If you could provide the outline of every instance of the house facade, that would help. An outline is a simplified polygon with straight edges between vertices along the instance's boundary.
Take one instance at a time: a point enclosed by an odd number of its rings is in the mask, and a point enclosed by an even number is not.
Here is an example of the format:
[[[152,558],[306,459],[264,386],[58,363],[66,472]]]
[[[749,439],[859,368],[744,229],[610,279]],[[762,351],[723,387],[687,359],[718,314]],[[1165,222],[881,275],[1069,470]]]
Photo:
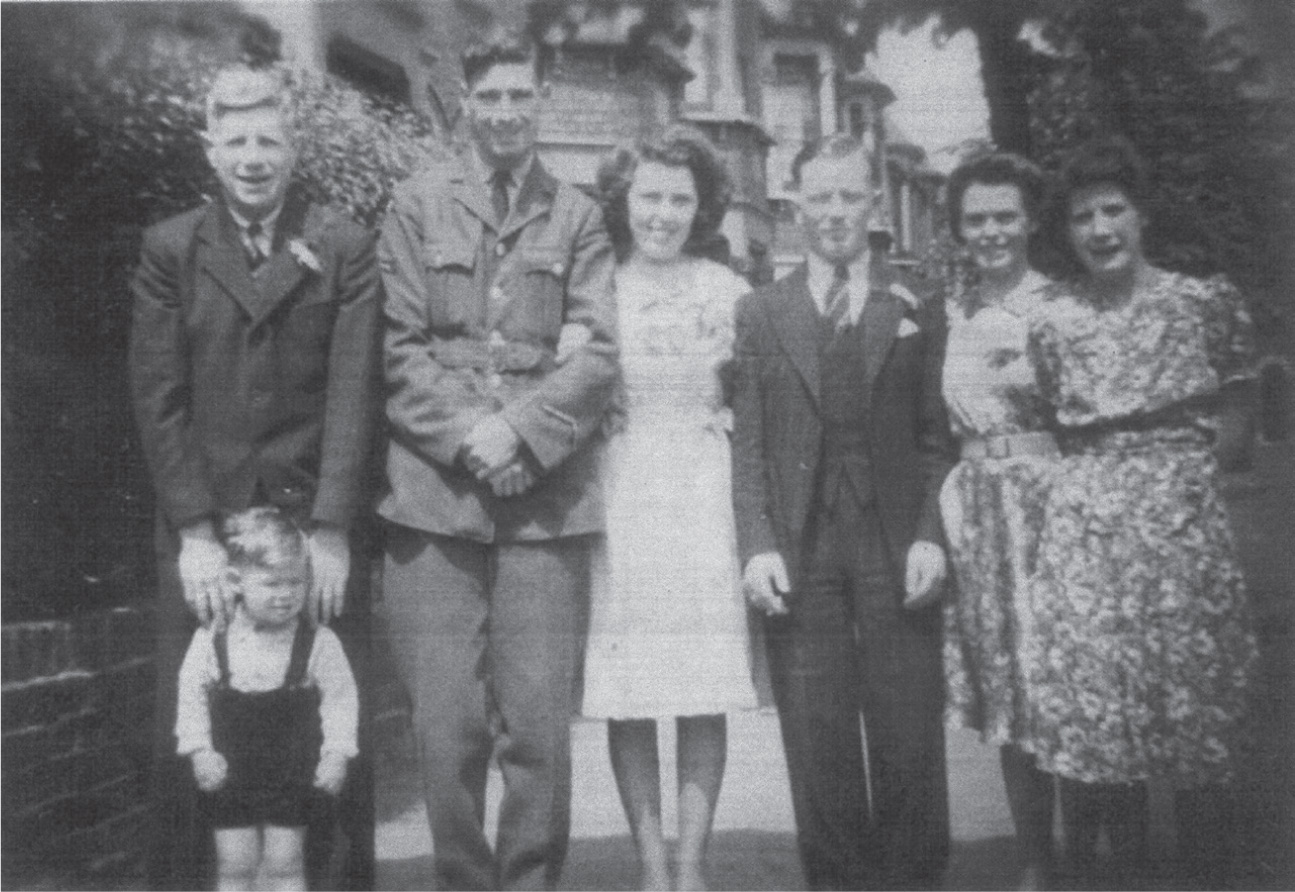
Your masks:
[[[873,179],[884,193],[873,225],[877,238],[900,259],[919,256],[931,241],[939,219],[940,175],[927,165],[923,150],[886,125],[885,109],[895,95],[866,68],[845,71],[830,40],[804,14],[804,4],[793,0],[678,0],[671,10],[687,27],[670,34],[651,28],[652,0],[629,0],[613,4],[572,4],[567,14],[555,16],[545,37],[556,49],[549,75],[551,95],[538,132],[542,158],[558,176],[581,185],[592,184],[599,163],[611,149],[670,121],[687,121],[705,132],[726,157],[736,190],[723,230],[733,262],[762,279],[793,266],[804,253],[792,216],[790,175],[793,160],[807,141],[845,128],[880,148]],[[461,48],[493,27],[525,27],[528,7],[523,3],[468,0],[337,0],[327,3],[247,2],[246,9],[269,20],[283,35],[283,53],[288,64],[310,71],[327,71],[380,98],[407,103],[429,115],[443,139],[457,138],[461,89],[458,61]]]

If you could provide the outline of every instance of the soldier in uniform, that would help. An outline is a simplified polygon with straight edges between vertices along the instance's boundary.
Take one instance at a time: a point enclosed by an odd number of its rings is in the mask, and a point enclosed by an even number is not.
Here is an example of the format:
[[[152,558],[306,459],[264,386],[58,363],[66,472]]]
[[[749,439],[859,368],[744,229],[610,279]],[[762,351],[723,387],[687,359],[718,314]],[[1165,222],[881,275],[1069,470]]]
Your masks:
[[[386,287],[385,358],[390,436],[386,490],[378,511],[387,520],[384,601],[393,655],[411,697],[439,889],[553,888],[564,861],[569,828],[570,770],[569,732],[574,682],[583,646],[578,623],[588,584],[590,541],[603,522],[590,438],[598,429],[614,387],[613,251],[596,205],[572,186],[556,181],[535,155],[536,117],[545,92],[536,48],[508,37],[464,52],[465,114],[472,145],[461,157],[421,172],[397,189],[378,248]],[[494,752],[505,783],[496,851],[492,852],[483,830],[487,768]],[[585,327],[592,336],[559,366],[555,354],[563,324]]]
[[[319,621],[333,622],[363,685],[367,629],[361,561],[352,559],[353,535],[366,513],[366,483],[381,382],[379,356],[381,286],[372,236],[360,227],[288,188],[297,156],[291,103],[280,72],[236,67],[219,72],[209,92],[204,142],[221,189],[217,199],[147,230],[133,287],[130,375],[137,425],[156,491],[158,568],[156,745],[154,769],[155,828],[148,877],[154,889],[210,888],[208,838],[193,807],[192,772],[176,757],[176,678],[195,622],[220,624],[231,614],[236,593],[228,583],[225,550],[214,533],[220,516],[267,503],[283,508],[308,534],[312,582],[310,609]],[[315,883],[366,889],[372,884],[372,796],[368,767],[363,758],[353,761],[341,811],[351,845],[347,879],[315,877]],[[312,867],[325,865],[333,826],[326,818],[306,842]]]

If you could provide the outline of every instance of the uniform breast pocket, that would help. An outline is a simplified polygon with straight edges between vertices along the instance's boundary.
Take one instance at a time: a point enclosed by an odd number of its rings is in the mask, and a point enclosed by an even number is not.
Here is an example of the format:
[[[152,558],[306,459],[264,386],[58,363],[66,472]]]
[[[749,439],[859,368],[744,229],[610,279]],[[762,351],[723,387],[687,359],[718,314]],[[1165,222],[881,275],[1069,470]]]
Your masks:
[[[524,247],[519,252],[504,288],[516,291],[520,301],[513,302],[514,321],[521,322],[516,317],[517,310],[521,309],[527,328],[534,328],[534,334],[542,337],[546,335],[555,337],[564,320],[565,286],[568,270],[566,252],[556,248]]]
[[[465,241],[427,242],[424,253],[424,262],[429,312],[433,321],[440,324],[463,321],[467,308],[475,305],[479,297],[475,294],[477,257],[476,246]]]

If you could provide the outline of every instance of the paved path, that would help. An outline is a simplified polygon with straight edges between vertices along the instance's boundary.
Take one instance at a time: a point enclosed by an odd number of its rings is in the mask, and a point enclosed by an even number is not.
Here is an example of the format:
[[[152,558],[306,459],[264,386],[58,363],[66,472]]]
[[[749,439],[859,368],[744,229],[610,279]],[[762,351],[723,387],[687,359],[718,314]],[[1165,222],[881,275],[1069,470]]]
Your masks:
[[[803,889],[793,834],[794,829],[784,761],[775,714],[766,710],[730,718],[728,767],[716,816],[710,859],[710,880],[716,889]],[[981,745],[973,734],[957,733],[949,737],[950,796],[955,850],[946,885],[950,888],[1012,888],[1015,868],[1011,839],[1011,822],[1001,784],[996,748]],[[633,889],[636,879],[635,857],[609,765],[604,722],[580,721],[574,726],[572,845],[563,879],[564,889]],[[426,889],[430,875],[431,841],[408,754],[390,754],[380,763],[377,845],[379,890]],[[673,825],[674,732],[668,727],[661,730],[664,823]],[[498,775],[492,771],[486,825],[495,828],[499,793]]]

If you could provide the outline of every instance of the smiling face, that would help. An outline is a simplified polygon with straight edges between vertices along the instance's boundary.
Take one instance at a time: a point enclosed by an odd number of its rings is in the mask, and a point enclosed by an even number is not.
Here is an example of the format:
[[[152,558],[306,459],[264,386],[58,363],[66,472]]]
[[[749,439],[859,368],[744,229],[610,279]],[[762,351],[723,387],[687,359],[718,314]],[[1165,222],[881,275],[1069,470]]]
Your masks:
[[[1077,189],[1070,197],[1068,205],[1068,230],[1070,241],[1076,255],[1087,271],[1098,282],[1111,282],[1133,277],[1145,264],[1142,246],[1143,216],[1124,191],[1115,183],[1099,183]]]
[[[861,151],[846,156],[835,158],[817,157],[808,162],[802,167],[800,189],[797,200],[798,218],[810,250],[830,263],[849,263],[861,254],[867,246],[868,227],[873,209],[873,196],[867,159]]]
[[[536,122],[542,93],[532,62],[497,62],[485,70],[467,89],[464,109],[471,135],[482,159],[493,168],[513,168],[533,150],[536,138]]]
[[[241,591],[243,607],[248,616],[258,628],[272,628],[281,627],[291,622],[302,610],[306,599],[308,576],[305,560],[301,560],[272,568],[255,566],[238,568],[238,584]]]
[[[667,262],[679,257],[688,238],[699,206],[699,199],[693,175],[688,167],[668,165],[653,161],[644,161],[637,166],[627,196],[628,221],[636,253],[646,259],[657,262]]]
[[[280,205],[288,187],[296,160],[296,151],[282,110],[272,105],[253,108],[227,111],[216,120],[206,134],[208,160],[220,181],[224,195],[232,209],[249,220],[260,220]]]
[[[1009,183],[991,184],[972,182],[967,187],[962,198],[959,231],[977,267],[988,276],[1005,278],[1023,273],[1028,265],[1028,241],[1033,228],[1019,186]]]

